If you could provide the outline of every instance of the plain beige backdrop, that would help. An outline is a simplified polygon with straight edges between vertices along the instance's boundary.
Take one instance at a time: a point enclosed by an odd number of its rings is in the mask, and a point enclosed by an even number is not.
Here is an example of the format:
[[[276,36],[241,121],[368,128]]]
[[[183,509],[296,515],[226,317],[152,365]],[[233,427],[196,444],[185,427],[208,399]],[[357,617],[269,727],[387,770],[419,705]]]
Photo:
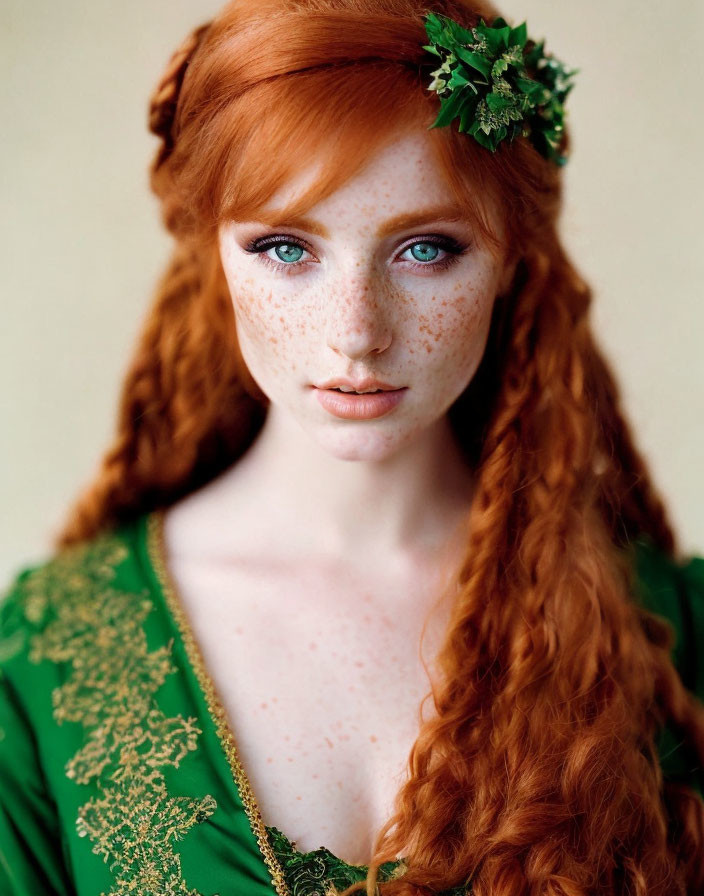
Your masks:
[[[88,482],[113,434],[119,387],[136,337],[170,247],[147,183],[147,170],[157,142],[146,130],[147,99],[173,49],[193,26],[207,19],[222,4],[204,0],[80,0],[0,0],[0,75],[2,227],[0,250],[2,321],[0,336],[2,439],[0,447],[0,578],[6,580],[23,565],[50,553],[50,540],[79,489]],[[704,553],[704,257],[703,94],[704,0],[623,0],[513,1],[500,7],[512,25],[527,20],[530,37],[546,37],[546,49],[581,70],[567,104],[574,149],[567,169],[563,232],[568,251],[595,291],[593,324],[619,377],[628,414],[687,551]]]

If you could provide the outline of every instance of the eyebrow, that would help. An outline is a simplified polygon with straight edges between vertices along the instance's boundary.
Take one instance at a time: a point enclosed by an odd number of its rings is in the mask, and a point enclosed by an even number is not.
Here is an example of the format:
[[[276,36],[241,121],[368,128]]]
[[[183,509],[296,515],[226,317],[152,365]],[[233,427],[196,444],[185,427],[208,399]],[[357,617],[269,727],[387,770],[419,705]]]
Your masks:
[[[401,214],[393,217],[382,223],[376,231],[376,239],[382,239],[392,233],[411,228],[434,221],[453,221],[466,220],[467,216],[455,205],[440,205]],[[310,218],[303,216],[286,216],[284,212],[277,210],[266,212],[260,212],[257,217],[259,221],[272,228],[283,227],[294,227],[317,235],[325,239],[329,239],[329,232],[322,224]]]

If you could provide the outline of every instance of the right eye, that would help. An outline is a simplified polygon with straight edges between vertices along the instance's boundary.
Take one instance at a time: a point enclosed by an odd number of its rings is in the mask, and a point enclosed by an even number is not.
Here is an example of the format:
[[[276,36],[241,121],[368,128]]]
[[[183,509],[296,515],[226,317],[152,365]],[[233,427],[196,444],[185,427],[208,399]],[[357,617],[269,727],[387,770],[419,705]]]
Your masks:
[[[276,236],[252,240],[245,248],[246,252],[257,254],[262,262],[276,270],[287,274],[308,264],[301,260],[304,253],[309,251],[303,242],[296,238],[289,235],[280,234]],[[273,256],[268,254],[271,250],[274,254]]]

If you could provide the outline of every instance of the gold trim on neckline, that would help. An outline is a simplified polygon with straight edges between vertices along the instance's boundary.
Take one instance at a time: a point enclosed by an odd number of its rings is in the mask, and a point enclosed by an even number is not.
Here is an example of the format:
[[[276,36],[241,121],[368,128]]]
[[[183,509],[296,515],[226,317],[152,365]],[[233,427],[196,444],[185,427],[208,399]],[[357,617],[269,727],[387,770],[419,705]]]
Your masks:
[[[167,565],[163,525],[165,509],[158,509],[149,513],[147,517],[147,553],[168,607],[178,627],[188,658],[205,698],[209,713],[228,763],[252,831],[271,877],[272,883],[278,896],[291,896],[282,868],[272,848],[258,803],[238,754],[235,737],[224,707],[205,662],[180,596]]]

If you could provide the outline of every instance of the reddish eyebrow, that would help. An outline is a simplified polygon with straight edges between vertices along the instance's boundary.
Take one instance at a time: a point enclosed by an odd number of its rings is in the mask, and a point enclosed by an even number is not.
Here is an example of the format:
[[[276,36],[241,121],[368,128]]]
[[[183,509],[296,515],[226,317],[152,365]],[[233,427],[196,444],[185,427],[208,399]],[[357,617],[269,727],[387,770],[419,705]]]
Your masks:
[[[382,223],[376,233],[376,238],[381,239],[395,232],[411,228],[434,221],[458,221],[467,218],[456,205],[441,205],[398,215]],[[329,232],[322,224],[304,216],[287,216],[282,212],[274,210],[270,212],[260,212],[257,217],[260,221],[273,229],[281,227],[291,227],[312,233],[329,240]]]

